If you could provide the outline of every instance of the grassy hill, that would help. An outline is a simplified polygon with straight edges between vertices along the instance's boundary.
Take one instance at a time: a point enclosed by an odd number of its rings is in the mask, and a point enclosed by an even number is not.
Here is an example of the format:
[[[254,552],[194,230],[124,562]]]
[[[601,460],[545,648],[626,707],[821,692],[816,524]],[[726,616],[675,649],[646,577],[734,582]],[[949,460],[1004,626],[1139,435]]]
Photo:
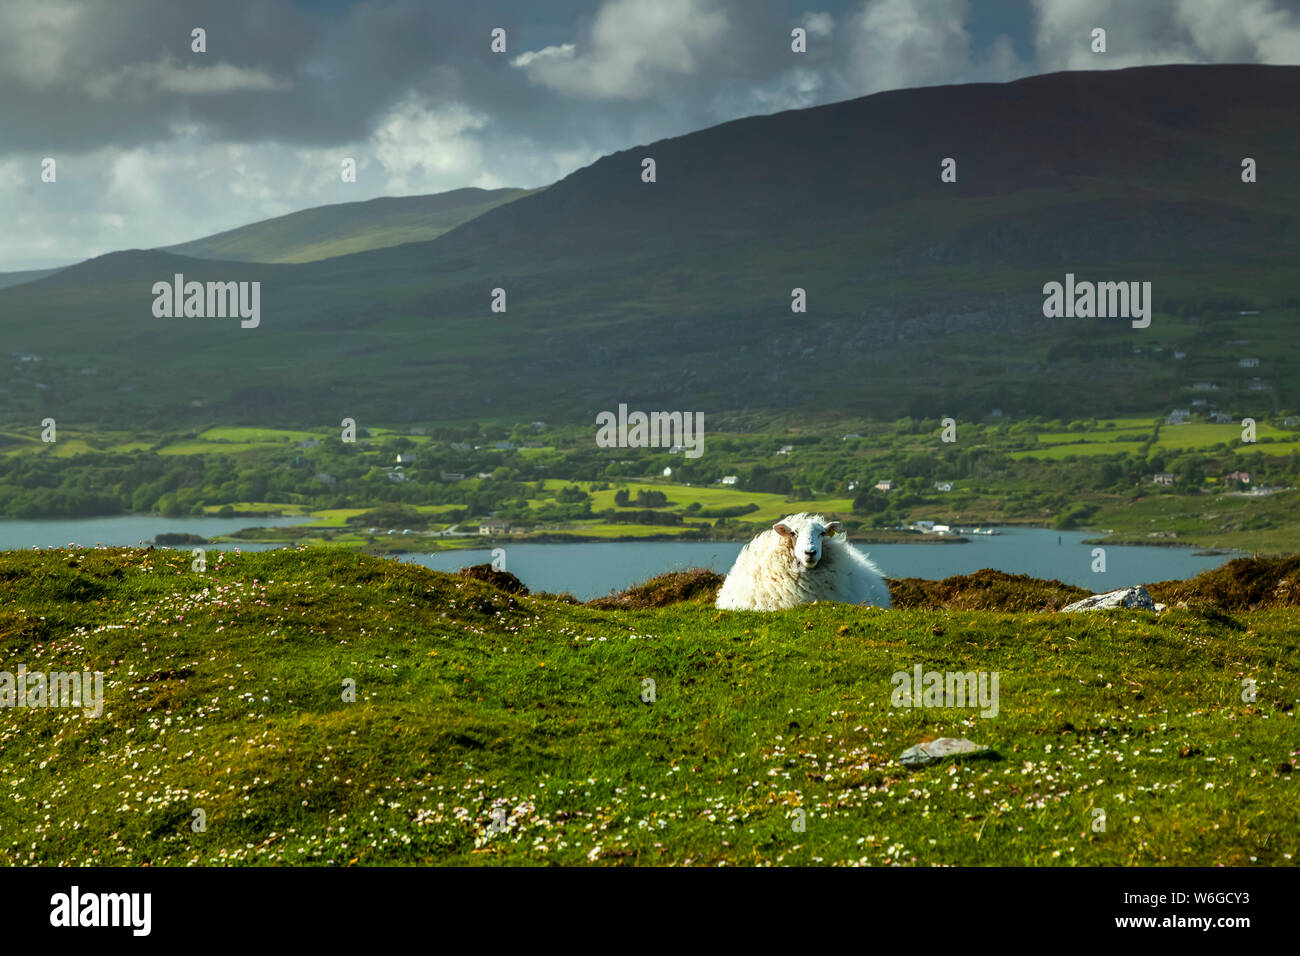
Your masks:
[[[530,194],[530,190],[507,188],[490,190],[465,188],[432,195],[379,198],[367,201],[333,204],[308,209],[165,248],[161,251],[202,259],[276,263],[308,262],[407,243],[428,241],[489,210]]]
[[[45,269],[43,270],[30,270],[0,273],[0,289],[33,281],[55,274],[59,269]]]
[[[13,864],[718,864],[1293,865],[1300,850],[1294,701],[1300,694],[1300,620],[1293,609],[1244,611],[1209,608],[1082,615],[916,610],[883,612],[827,604],[778,614],[718,613],[702,602],[636,611],[606,611],[541,596],[514,596],[484,583],[333,550],[211,556],[205,573],[193,572],[185,551],[108,549],[9,553],[0,574],[0,670],[100,669],[106,674],[104,715],[88,719],[75,710],[13,709],[0,724],[0,761],[9,795],[0,807],[0,863]],[[892,673],[923,669],[998,671],[1001,710],[986,720],[967,710],[891,709]],[[989,756],[908,771],[895,758],[920,739],[964,735],[993,749]],[[1257,700],[1243,701],[1245,678],[1257,681]],[[356,681],[355,703],[342,700],[346,680]]]
[[[992,410],[1070,419],[1189,405],[1198,383],[1233,417],[1265,417],[1300,405],[1296,325],[1299,297],[1292,253],[1300,206],[1300,67],[1170,66],[1038,76],[1014,82],[895,91],[816,108],[755,117],[614,153],[548,187],[475,216],[434,239],[295,265],[201,261],[161,251],[118,253],[0,292],[0,330],[12,348],[42,355],[41,377],[18,381],[0,396],[2,417],[183,424],[200,420],[301,426],[344,417],[401,422],[430,419],[587,420],[626,401],[632,409],[683,409],[789,420],[824,414],[982,418]],[[224,320],[153,319],[148,285],[177,271],[195,280],[261,280],[264,320],[255,331]],[[1070,272],[1085,280],[1151,281],[1155,310],[1150,329],[1133,329],[1126,320],[1043,318],[1041,288]],[[1258,163],[1259,182],[1240,182],[1243,153]],[[944,157],[958,159],[957,183],[939,180]],[[657,162],[657,182],[641,182],[641,162],[647,155]],[[790,312],[793,288],[807,291],[808,312]],[[496,287],[507,290],[507,312],[489,310]],[[105,393],[106,381],[134,385],[131,393]],[[296,249],[311,244],[295,220]],[[1242,357],[1260,357],[1257,370],[1238,366]]]

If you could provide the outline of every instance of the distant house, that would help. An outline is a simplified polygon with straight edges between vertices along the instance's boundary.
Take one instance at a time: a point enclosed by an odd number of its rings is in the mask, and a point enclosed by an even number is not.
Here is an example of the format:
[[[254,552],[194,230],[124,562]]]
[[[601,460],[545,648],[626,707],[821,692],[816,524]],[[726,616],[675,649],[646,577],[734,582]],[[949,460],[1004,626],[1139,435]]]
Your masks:
[[[1191,403],[1192,407],[1200,407],[1208,405],[1208,400],[1203,398],[1194,399]]]
[[[881,491],[888,492],[894,489],[894,483],[890,480],[882,480],[875,483],[874,488]]]
[[[413,465],[417,462],[417,456],[409,454],[397,454],[395,457],[395,463],[400,466]]]
[[[858,481],[851,481],[847,483],[846,487],[848,491],[855,491],[858,487]]]
[[[913,526],[927,532],[933,531],[935,527],[935,522],[932,520],[920,520],[913,522]]]
[[[498,441],[494,443],[494,449],[499,450],[513,450],[517,447],[511,441]]]
[[[1284,419],[1283,424],[1288,427],[1300,426],[1300,418],[1294,417],[1288,417]]]
[[[1174,360],[1180,360],[1186,358],[1186,353],[1179,350],[1174,350]]]
[[[950,526],[946,524],[934,524],[932,529],[934,534],[950,534],[951,530]]]
[[[1003,417],[1003,412],[1001,408],[996,408],[991,410],[990,417],[997,418]]]
[[[310,439],[298,442],[298,447],[303,448],[312,448],[319,447],[321,443],[320,440]]]
[[[1260,378],[1257,377],[1252,379],[1248,387],[1249,390],[1256,391],[1262,391],[1267,389],[1267,384]]]
[[[848,433],[843,436],[843,440],[859,439],[863,436],[857,433]]]
[[[457,451],[467,451],[471,450],[471,446],[467,443],[461,442],[453,442],[449,445],[451,449]]]
[[[792,452],[793,446],[789,445],[785,445],[777,450],[776,454],[781,455],[788,455]]]
[[[465,476],[463,473],[449,472],[442,472],[440,476],[442,481],[452,482],[456,482],[464,480]]]
[[[313,480],[326,485],[331,485],[335,483],[336,479],[327,473],[318,473],[313,476]]]
[[[405,473],[399,470],[391,470],[387,472],[387,476],[390,481],[397,483],[405,482],[408,479]]]
[[[1218,390],[1218,386],[1213,383],[1201,382],[1193,383],[1192,390],[1197,391],[1209,391]]]
[[[1250,357],[1252,358],[1240,358],[1238,362],[1239,367],[1244,368],[1258,368],[1260,364],[1260,360],[1257,358]]]
[[[487,480],[492,478],[492,473],[488,472],[480,472],[476,474],[476,478],[482,480]]]
[[[952,482],[948,481],[934,482],[934,490],[941,492],[951,492],[954,486]]]
[[[669,454],[680,454],[684,452],[686,448],[682,445],[678,444],[672,446],[669,450]]]
[[[1241,471],[1234,471],[1224,477],[1224,481],[1230,482],[1235,481],[1245,484],[1251,483],[1251,477],[1250,473]]]
[[[1166,423],[1172,425],[1179,425],[1187,423],[1190,416],[1190,409],[1180,409],[1176,408],[1171,411],[1166,420]]]
[[[738,476],[732,475],[727,476],[723,476],[720,481],[720,484],[730,486],[736,485],[738,480]]]
[[[1225,412],[1219,411],[1214,411],[1211,416],[1214,423],[1219,424],[1231,424],[1233,420],[1231,415]]]
[[[662,476],[666,478],[671,477],[672,473],[672,467],[665,467],[662,472]]]
[[[479,525],[478,533],[481,535],[497,535],[507,533],[509,528],[507,524],[499,522],[488,522]]]
[[[422,436],[426,434],[426,429],[414,427],[409,430],[409,434]]]
[[[1153,484],[1171,486],[1175,484],[1177,480],[1177,475],[1167,472],[1162,472],[1153,475]]]

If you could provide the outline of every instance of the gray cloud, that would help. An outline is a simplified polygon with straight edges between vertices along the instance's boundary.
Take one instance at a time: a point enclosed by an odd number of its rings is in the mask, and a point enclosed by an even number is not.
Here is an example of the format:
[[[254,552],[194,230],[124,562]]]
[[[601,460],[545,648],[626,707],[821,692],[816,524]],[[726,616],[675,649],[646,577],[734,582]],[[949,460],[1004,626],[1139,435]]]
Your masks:
[[[364,0],[334,16],[312,15],[288,0],[202,0],[182,5],[166,0],[16,0],[0,3],[0,212],[10,227],[0,235],[0,271],[68,261],[122,248],[169,244],[313,205],[467,186],[542,186],[609,152],[751,114],[805,107],[904,86],[1011,79],[1032,73],[1168,62],[1300,62],[1300,29],[1295,0],[1166,0],[1136,4],[1112,0],[1025,0],[1018,27],[1030,53],[1020,56],[1003,23],[980,22],[981,6],[964,0],[808,0],[807,5],[746,0],[596,0],[558,5],[501,0],[493,5],[434,0]],[[1098,24],[1107,27],[1110,52],[1103,59],[1088,51],[1088,32]],[[358,160],[359,183],[341,184],[338,165],[345,156]],[[800,24],[808,31],[808,53],[791,53],[790,30]],[[58,182],[40,182],[40,161],[47,156],[58,160]],[[490,31],[507,30],[507,54],[490,51]],[[190,51],[191,29],[207,30],[207,53]]]

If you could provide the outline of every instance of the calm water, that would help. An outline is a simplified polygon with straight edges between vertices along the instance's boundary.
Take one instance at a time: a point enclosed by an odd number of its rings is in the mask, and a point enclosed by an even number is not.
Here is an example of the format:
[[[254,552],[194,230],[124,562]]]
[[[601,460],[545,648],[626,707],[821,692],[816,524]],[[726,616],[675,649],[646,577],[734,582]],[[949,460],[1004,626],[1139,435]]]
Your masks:
[[[243,517],[227,518],[205,517],[168,517],[144,515],[131,515],[82,519],[23,520],[0,520],[0,550],[61,547],[72,543],[89,548],[99,544],[107,546],[135,546],[142,542],[148,544],[155,535],[163,533],[191,533],[207,538],[217,535],[227,534],[252,526],[278,526],[298,524],[310,519],[295,517]],[[254,544],[220,544],[204,546],[221,549],[263,550],[274,545]]]
[[[1092,546],[1081,543],[1090,533],[1017,528],[1003,530],[999,536],[972,537],[969,544],[883,544],[862,546],[887,577],[919,577],[936,579],[986,568],[1059,580],[1100,592],[1139,583],[1186,578],[1229,561],[1231,556],[1193,556],[1192,549],[1155,547],[1105,546],[1107,572],[1092,573]],[[566,590],[583,600],[621,589],[665,571],[700,566],[726,573],[742,546],[741,542],[616,542],[608,543],[504,545],[506,568],[532,589],[558,593]],[[407,555],[403,558],[436,570],[453,571],[467,565],[491,562],[490,549]]]
[[[887,577],[941,578],[988,568],[1046,578],[1054,578],[1098,592],[1133,584],[1188,577],[1226,562],[1231,556],[1193,556],[1192,549],[1106,546],[1106,573],[1092,573],[1092,546],[1081,543],[1090,534],[1010,527],[997,536],[972,538],[969,544],[887,544],[862,546]],[[563,592],[587,599],[624,588],[662,572],[700,566],[726,572],[742,546],[739,542],[612,542],[602,543],[505,545],[506,567],[533,590]],[[230,533],[251,525],[278,526],[303,523],[304,518],[211,518],[143,516],[122,516],[81,520],[0,520],[0,550],[57,547],[68,545],[136,545],[164,532],[189,532],[207,537]],[[402,555],[402,559],[446,572],[492,560],[490,549]],[[245,543],[208,546],[221,549],[264,550],[278,545]]]

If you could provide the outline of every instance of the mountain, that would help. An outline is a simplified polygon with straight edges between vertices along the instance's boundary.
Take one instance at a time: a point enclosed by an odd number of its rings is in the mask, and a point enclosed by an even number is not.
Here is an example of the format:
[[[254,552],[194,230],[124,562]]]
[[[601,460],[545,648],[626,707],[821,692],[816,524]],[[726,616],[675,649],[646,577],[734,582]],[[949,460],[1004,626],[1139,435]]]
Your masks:
[[[466,188],[432,195],[390,197],[321,206],[262,221],[160,250],[195,258],[257,262],[307,262],[411,242],[428,241],[489,210],[529,194],[530,190],[507,188],[490,190]]]
[[[3,418],[120,418],[171,424],[216,420],[293,423],[507,417],[587,420],[618,405],[806,421],[828,414],[982,417],[992,410],[1073,419],[1189,404],[1196,383],[1218,385],[1211,396],[1231,414],[1261,416],[1300,405],[1300,341],[1294,334],[1300,285],[1294,264],[1300,206],[1300,67],[1169,66],[889,92],[831,105],[745,119],[612,154],[546,188],[479,214],[436,238],[301,264],[222,263],[160,251],[115,253],[0,292],[0,327],[11,348],[43,356],[17,370],[3,401]],[[178,272],[188,279],[262,282],[262,320],[255,330],[226,319],[155,319],[150,286]],[[1127,319],[1044,318],[1044,283],[1081,280],[1150,282],[1156,309],[1149,328],[1135,329]],[[957,182],[941,182],[941,161],[956,159]],[[795,288],[807,292],[807,313],[790,311]],[[1258,182],[1241,181],[1246,157],[1256,163]],[[646,156],[656,161],[656,182],[641,181]],[[507,311],[489,309],[497,288],[506,291]],[[1246,354],[1262,359],[1258,370],[1238,368]]]
[[[0,273],[0,289],[33,281],[53,274],[58,271],[57,267],[52,269],[30,270]]]

